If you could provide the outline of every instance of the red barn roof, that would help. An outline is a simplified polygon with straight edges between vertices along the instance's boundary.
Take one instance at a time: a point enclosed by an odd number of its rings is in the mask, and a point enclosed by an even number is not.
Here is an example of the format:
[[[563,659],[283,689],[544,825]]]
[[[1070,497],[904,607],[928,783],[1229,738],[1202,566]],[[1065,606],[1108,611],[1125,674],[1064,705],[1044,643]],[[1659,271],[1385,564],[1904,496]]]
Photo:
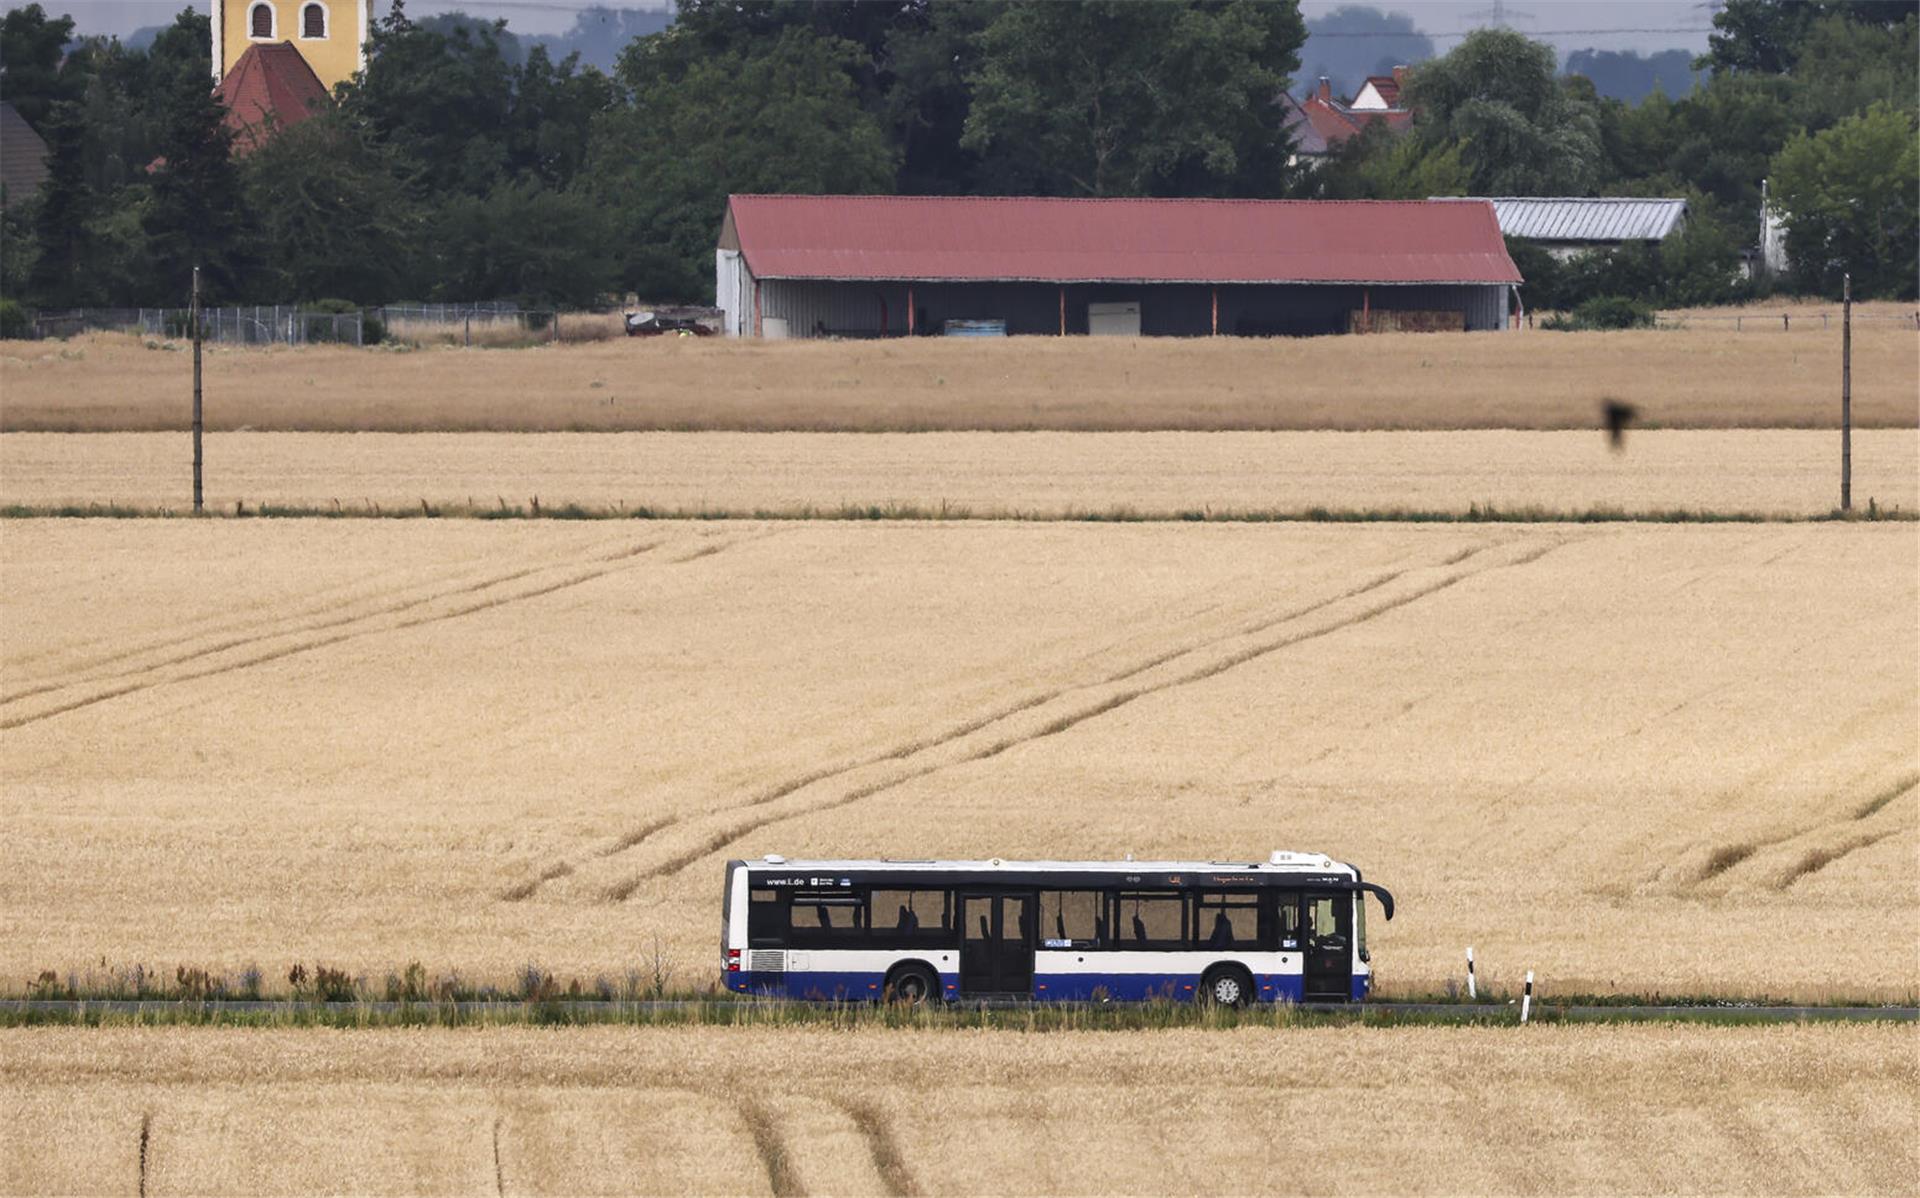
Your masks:
[[[1509,258],[1491,204],[1454,201],[1319,201],[733,195],[722,227],[720,247],[740,250],[757,278],[968,280],[1286,283],[1519,283],[1521,276]]]
[[[224,123],[235,133],[235,153],[240,156],[258,147],[275,130],[287,128],[309,118],[328,102],[327,89],[291,42],[249,45],[214,91],[229,109]]]

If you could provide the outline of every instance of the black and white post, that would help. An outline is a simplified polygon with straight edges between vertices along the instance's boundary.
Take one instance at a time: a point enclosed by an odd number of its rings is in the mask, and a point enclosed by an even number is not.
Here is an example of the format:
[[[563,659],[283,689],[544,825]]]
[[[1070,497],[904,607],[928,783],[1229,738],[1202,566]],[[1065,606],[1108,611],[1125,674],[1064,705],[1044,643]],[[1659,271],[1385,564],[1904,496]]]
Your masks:
[[[1841,512],[1851,511],[1851,406],[1850,402],[1851,382],[1851,300],[1850,273],[1843,274],[1843,351],[1841,413],[1842,435],[1841,458]]]
[[[1521,1010],[1520,1023],[1525,1026],[1529,1022],[1531,1001],[1533,993],[1534,974],[1530,969],[1526,974]]]
[[[203,423],[202,392],[202,347],[200,269],[197,265],[193,268],[190,315],[192,338],[193,373],[192,423],[193,475],[192,490],[193,510],[196,515],[203,512],[203,458],[202,445]]]
[[[1474,952],[1472,946],[1468,946],[1466,951],[1467,973],[1467,992],[1470,1000],[1477,1000],[1477,991]]]

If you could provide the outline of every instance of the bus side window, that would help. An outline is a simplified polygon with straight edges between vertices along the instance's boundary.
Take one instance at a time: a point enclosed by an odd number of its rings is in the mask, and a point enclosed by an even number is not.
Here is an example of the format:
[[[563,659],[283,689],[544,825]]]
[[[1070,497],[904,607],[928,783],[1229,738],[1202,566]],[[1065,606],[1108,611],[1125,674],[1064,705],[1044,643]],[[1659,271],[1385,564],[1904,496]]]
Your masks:
[[[1178,892],[1121,892],[1118,897],[1119,915],[1117,938],[1124,947],[1158,947],[1167,948],[1186,947],[1186,897]]]
[[[1196,894],[1195,947],[1211,949],[1254,949],[1260,944],[1259,896],[1250,892],[1203,891]]]
[[[783,944],[788,930],[787,909],[780,892],[770,889],[758,889],[750,891],[748,909],[748,936],[750,945],[771,947]]]
[[[1098,947],[1102,938],[1103,912],[1106,896],[1104,892],[1091,890],[1042,891],[1040,898],[1040,946],[1044,948],[1087,948]]]
[[[1300,896],[1297,892],[1281,891],[1275,894],[1275,921],[1278,947],[1283,950],[1296,949],[1300,947],[1299,917],[1300,913]]]
[[[790,936],[793,943],[819,947],[861,947],[866,941],[866,904],[863,896],[841,893],[823,895],[800,893],[793,896],[790,917]]]
[[[871,928],[877,943],[894,942],[903,947],[945,942],[952,927],[948,913],[949,895],[945,890],[917,889],[876,889],[871,892],[869,907]]]

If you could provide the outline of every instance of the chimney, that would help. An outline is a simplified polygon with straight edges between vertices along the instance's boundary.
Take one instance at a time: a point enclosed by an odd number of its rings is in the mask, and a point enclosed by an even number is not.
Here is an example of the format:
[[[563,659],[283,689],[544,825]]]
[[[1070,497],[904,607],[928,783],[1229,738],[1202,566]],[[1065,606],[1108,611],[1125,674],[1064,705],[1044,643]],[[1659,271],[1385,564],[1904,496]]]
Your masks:
[[[1331,103],[1331,89],[1329,77],[1323,75],[1319,77],[1318,84],[1314,96],[1323,103]]]
[[[1391,69],[1391,74],[1396,87],[1404,88],[1409,71],[1409,67],[1405,65],[1396,65]]]

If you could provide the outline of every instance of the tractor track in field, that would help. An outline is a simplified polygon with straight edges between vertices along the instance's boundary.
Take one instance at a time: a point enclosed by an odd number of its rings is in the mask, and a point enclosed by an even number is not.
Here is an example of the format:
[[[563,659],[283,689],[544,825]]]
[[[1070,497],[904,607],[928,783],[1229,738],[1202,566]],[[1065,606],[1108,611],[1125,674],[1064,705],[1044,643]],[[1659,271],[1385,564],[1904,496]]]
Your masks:
[[[90,691],[42,708],[0,718],[0,731],[21,727],[132,694],[231,673],[378,634],[405,631],[547,596],[616,575],[670,542],[659,538],[568,560],[493,575],[374,608],[270,629],[255,635],[232,637],[120,674],[43,685],[0,700],[0,708],[55,691],[93,686]],[[692,552],[665,561],[671,565],[700,560],[757,537],[744,537],[694,547]],[[243,655],[205,668],[180,670],[181,666],[230,654]],[[534,585],[514,586],[535,579]]]
[[[1471,558],[1514,544],[1514,539],[1497,539],[1455,554],[1442,563],[1407,567],[1370,578],[1335,595],[1229,631],[1202,638],[1171,654],[1162,653],[1146,665],[1136,664],[1107,677],[1061,687],[1025,699],[940,733],[846,765],[790,780],[714,818],[719,825],[674,848],[601,890],[606,901],[623,902],[651,879],[673,875],[744,837],[774,824],[843,808],[943,770],[992,758],[1007,751],[1051,737],[1143,698],[1209,679],[1248,662],[1358,626],[1488,572],[1532,564],[1567,543],[1567,538],[1552,538],[1505,559],[1457,570]],[[1398,595],[1372,603],[1329,623],[1245,643],[1338,605],[1377,593],[1413,573],[1451,570]],[[975,748],[962,748],[963,742],[1014,718],[1089,691],[1100,696],[1029,728],[1011,730]],[[751,812],[799,795],[818,784],[844,779],[893,763],[908,763],[908,767],[848,786],[844,791],[784,810]],[[1124,686],[1130,680],[1212,650],[1213,657],[1159,681]],[[688,827],[692,820],[671,819],[653,824],[631,842],[635,846],[657,844],[661,834]],[[912,764],[911,758],[932,754],[933,760]],[[618,859],[618,853],[602,851],[601,859]]]

